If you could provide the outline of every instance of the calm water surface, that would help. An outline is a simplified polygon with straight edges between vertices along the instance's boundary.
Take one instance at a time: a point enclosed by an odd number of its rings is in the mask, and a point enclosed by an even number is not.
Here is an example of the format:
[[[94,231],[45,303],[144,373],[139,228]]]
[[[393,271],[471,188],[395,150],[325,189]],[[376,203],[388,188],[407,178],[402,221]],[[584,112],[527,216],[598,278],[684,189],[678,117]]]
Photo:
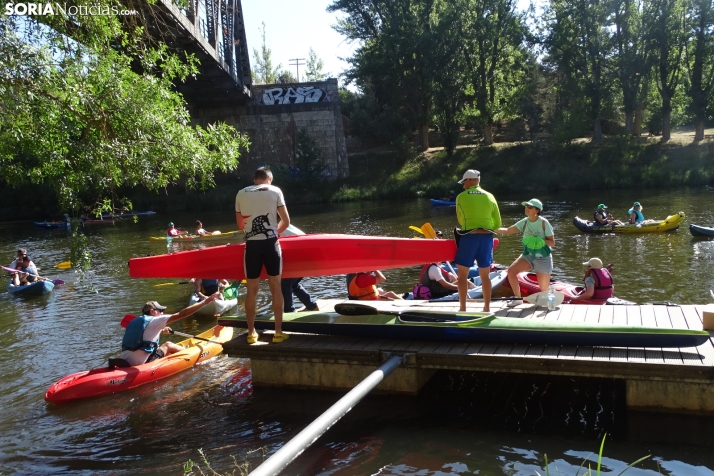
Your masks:
[[[137,313],[145,301],[156,299],[174,312],[186,306],[190,292],[188,285],[152,286],[173,280],[131,280],[125,264],[131,256],[166,252],[166,245],[147,242],[150,235],[162,235],[169,220],[187,230],[199,218],[208,230],[236,229],[231,204],[216,204],[221,213],[160,215],[87,230],[94,258],[92,280],[95,291],[79,284],[74,272],[53,270],[53,265],[68,259],[69,233],[64,230],[39,230],[26,222],[0,224],[0,255],[7,265],[18,247],[25,247],[44,274],[68,282],[47,296],[27,300],[0,293],[0,474],[181,474],[184,461],[200,459],[197,450],[202,447],[216,470],[226,471],[232,464],[232,455],[256,466],[342,396],[338,393],[252,388],[249,361],[224,356],[168,379],[133,391],[71,405],[51,406],[42,400],[47,387],[66,374],[104,365],[107,358],[118,354],[123,330],[118,324],[125,313]],[[714,475],[711,436],[713,419],[656,416],[626,412],[622,382],[548,377],[445,372],[437,376],[418,397],[368,396],[282,473],[305,475],[527,475],[544,474],[544,456],[548,457],[550,474],[574,475],[585,458],[597,451],[603,434],[607,432],[603,474],[616,474],[643,455],[653,457],[626,474]],[[583,272],[582,262],[593,256],[615,263],[616,296],[641,303],[669,301],[682,304],[702,304],[710,301],[708,290],[714,287],[714,241],[692,238],[687,224],[714,225],[713,191],[686,189],[668,192],[607,191],[537,196],[545,203],[544,216],[553,223],[556,239],[554,278],[579,283]],[[409,226],[428,222],[445,232],[455,225],[454,208],[431,208],[427,199],[297,207],[288,205],[294,224],[306,231],[411,237]],[[684,227],[674,233],[643,235],[580,235],[571,223],[574,215],[591,217],[596,204],[605,202],[620,219],[635,199],[643,203],[646,218],[662,218],[682,210],[688,215]],[[306,279],[305,285],[317,298],[345,297],[343,276]],[[497,196],[506,227],[524,216],[520,201],[534,197],[529,192],[521,196]],[[415,284],[419,268],[386,271],[387,288],[403,293]],[[519,237],[504,237],[495,253],[496,262],[508,264],[520,254]],[[193,334],[211,327],[216,322],[209,318],[189,318],[175,324],[174,329]],[[261,307],[270,304],[263,292]],[[176,250],[197,245],[173,245]]]

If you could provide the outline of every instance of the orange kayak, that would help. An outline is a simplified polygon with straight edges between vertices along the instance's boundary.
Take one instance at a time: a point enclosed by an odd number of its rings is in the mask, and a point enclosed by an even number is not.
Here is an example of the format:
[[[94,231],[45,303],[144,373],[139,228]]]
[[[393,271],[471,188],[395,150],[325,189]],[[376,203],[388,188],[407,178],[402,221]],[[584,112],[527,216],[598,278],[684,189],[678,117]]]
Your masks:
[[[196,336],[215,341],[216,343],[190,338],[177,343],[186,349],[155,361],[137,366],[125,368],[116,368],[112,370],[101,368],[75,373],[61,379],[51,386],[45,394],[45,400],[50,402],[61,403],[119,392],[130,389],[165,378],[212,358],[221,353],[223,349],[220,344],[231,339],[234,330],[230,327],[223,327],[218,337],[214,336],[214,327]]]

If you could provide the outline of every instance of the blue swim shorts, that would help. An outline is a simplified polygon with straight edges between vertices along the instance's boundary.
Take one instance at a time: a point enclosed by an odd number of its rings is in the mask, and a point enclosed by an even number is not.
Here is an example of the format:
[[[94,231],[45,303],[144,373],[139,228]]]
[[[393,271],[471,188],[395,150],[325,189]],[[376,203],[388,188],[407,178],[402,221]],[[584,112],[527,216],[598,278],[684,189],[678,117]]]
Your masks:
[[[456,264],[461,266],[470,267],[474,266],[474,261],[477,261],[479,268],[490,267],[493,261],[493,236],[490,234],[467,234],[461,236],[455,259]]]

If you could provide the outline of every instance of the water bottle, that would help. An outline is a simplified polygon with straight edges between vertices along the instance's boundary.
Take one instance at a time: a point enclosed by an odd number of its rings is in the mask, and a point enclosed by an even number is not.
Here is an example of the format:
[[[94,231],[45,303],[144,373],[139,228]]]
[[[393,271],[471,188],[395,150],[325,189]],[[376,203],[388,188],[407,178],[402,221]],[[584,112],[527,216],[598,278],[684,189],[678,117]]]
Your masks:
[[[548,290],[547,297],[547,306],[549,311],[554,311],[556,308],[556,297],[555,292],[552,285],[550,285]]]

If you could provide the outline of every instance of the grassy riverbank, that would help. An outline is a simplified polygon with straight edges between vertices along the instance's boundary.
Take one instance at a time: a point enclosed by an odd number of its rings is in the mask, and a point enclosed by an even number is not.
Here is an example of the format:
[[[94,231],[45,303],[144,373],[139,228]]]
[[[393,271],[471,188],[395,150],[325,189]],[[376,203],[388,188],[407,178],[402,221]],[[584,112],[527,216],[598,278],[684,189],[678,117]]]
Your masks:
[[[611,137],[599,144],[584,140],[567,146],[557,146],[544,142],[501,143],[486,147],[477,145],[460,146],[451,158],[440,148],[434,148],[422,153],[385,147],[349,155],[350,176],[340,180],[299,182],[282,175],[276,166],[275,184],[284,189],[288,203],[311,203],[418,197],[441,198],[452,189],[459,191],[457,182],[466,169],[473,168],[481,170],[483,187],[494,193],[600,189],[609,188],[636,188],[714,185],[714,130],[707,130],[707,140],[697,144],[691,142],[690,134],[678,134],[666,145],[654,138],[639,138]],[[237,191],[248,183],[231,176],[217,178],[218,186],[202,193],[175,186],[162,193],[152,193],[143,189],[117,191],[118,196],[126,195],[132,200],[135,210],[154,210],[159,212],[219,210],[230,209]],[[26,185],[21,190],[5,189],[0,192],[0,220],[57,218],[61,216],[49,187]]]

